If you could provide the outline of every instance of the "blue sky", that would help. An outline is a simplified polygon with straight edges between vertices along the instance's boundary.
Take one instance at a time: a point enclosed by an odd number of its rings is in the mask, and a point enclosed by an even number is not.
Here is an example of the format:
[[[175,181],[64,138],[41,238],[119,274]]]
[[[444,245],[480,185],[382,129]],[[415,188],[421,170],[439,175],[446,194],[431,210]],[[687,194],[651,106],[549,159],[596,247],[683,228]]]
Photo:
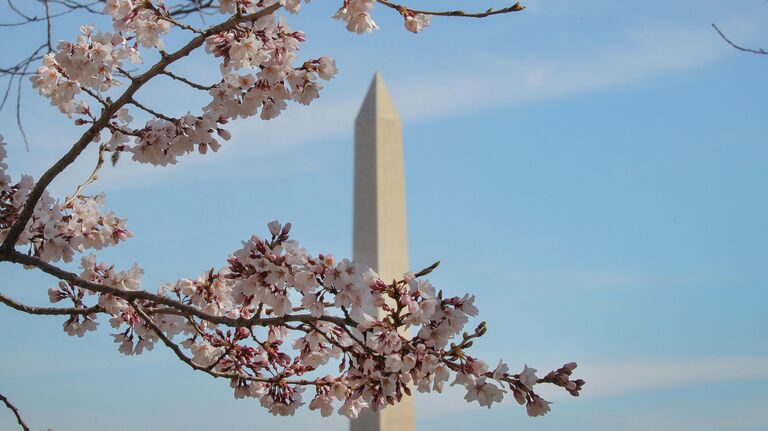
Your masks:
[[[768,128],[766,117],[765,56],[748,55],[727,47],[710,26],[714,21],[736,41],[749,46],[768,47],[768,5],[763,0],[646,2],[640,7],[625,2],[532,0],[524,13],[483,20],[436,19],[422,35],[406,34],[399,19],[378,7],[374,15],[382,29],[373,35],[355,36],[330,19],[335,2],[315,1],[289,22],[308,33],[304,56],[334,55],[341,70],[312,107],[293,105],[277,121],[243,120],[230,127],[235,137],[217,154],[187,156],[170,168],[144,168],[125,160],[104,172],[92,191],[106,191],[108,206],[127,219],[136,237],[100,256],[125,267],[136,261],[146,269],[146,288],[222,265],[228,253],[274,218],[294,222],[294,236],[312,251],[351,256],[352,178],[352,123],[374,71],[381,71],[404,120],[410,256],[414,269],[442,260],[431,281],[448,293],[476,293],[482,319],[489,321],[489,334],[473,348],[491,363],[503,357],[512,367],[550,369],[574,359],[588,383],[580,400],[553,395],[553,412],[532,420],[511,401],[491,410],[465,404],[459,391],[416,398],[418,429],[626,430],[743,431],[768,429],[768,315],[765,311],[768,298]],[[34,429],[79,430],[194,430],[310,426],[319,430],[346,430],[344,418],[323,419],[309,411],[288,419],[272,417],[254,401],[233,400],[228,385],[186,369],[161,347],[141,357],[124,358],[110,340],[108,324],[80,340],[65,336],[60,318],[33,318],[0,308],[0,391],[15,400]],[[39,175],[78,137],[78,129],[25,86],[23,113],[32,149],[25,153],[11,110],[0,112],[0,131],[8,140],[11,172]],[[52,279],[3,264],[1,291],[28,303],[45,304]],[[139,95],[140,99],[175,114],[197,109],[205,100],[164,82]],[[0,54],[4,65],[35,43],[40,29],[3,29]],[[87,174],[96,154],[91,154],[52,186],[55,193],[68,194]],[[177,71],[211,82],[215,68],[200,55],[186,60]],[[72,39],[79,22],[62,19],[54,37]],[[0,413],[0,429],[14,429],[10,414]],[[1,22],[11,20],[7,9],[0,9]]]

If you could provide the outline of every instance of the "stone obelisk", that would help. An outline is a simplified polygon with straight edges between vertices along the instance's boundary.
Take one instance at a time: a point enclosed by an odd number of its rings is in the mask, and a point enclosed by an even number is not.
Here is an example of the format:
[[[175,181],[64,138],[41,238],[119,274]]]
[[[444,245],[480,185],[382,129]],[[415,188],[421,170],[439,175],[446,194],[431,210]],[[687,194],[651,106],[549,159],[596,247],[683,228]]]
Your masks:
[[[353,256],[355,261],[373,268],[385,282],[401,278],[403,273],[408,270],[406,209],[402,127],[400,118],[380,75],[376,73],[355,122],[354,216]],[[351,422],[351,431],[415,431],[415,423],[413,399],[406,395],[400,403],[377,413],[369,410],[363,411],[357,419]]]

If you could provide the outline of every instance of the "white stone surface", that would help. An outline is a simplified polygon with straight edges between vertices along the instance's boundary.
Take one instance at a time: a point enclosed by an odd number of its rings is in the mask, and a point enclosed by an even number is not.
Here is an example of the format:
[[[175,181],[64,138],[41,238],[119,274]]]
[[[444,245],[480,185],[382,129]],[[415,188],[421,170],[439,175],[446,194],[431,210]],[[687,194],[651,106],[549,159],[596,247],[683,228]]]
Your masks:
[[[408,269],[407,234],[402,126],[400,118],[380,75],[376,73],[355,122],[354,217],[354,235],[353,256],[355,261],[373,268],[385,282],[401,277]],[[406,396],[401,402],[378,413],[370,411],[362,412],[358,419],[351,421],[351,431],[415,431],[415,423],[413,398]]]

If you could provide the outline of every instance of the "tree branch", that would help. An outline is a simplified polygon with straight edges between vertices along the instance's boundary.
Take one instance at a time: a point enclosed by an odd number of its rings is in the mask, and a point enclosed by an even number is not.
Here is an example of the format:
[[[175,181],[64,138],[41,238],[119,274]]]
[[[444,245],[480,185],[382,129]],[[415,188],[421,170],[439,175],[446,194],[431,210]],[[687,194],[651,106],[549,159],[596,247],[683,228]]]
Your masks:
[[[12,299],[0,293],[0,302],[16,310],[30,314],[37,315],[48,315],[52,316],[61,315],[85,315],[104,312],[103,307],[102,309],[99,305],[86,308],[80,307],[63,308],[57,307],[39,307],[26,305]]]
[[[178,345],[165,335],[162,331],[147,314],[144,310],[133,302],[130,302],[130,305],[142,319],[163,342],[168,348],[172,350],[179,359],[197,371],[201,371],[216,378],[220,378],[239,379],[267,383],[276,383],[284,380],[280,374],[271,378],[262,378],[236,373],[226,373],[215,371],[210,367],[204,367],[195,363],[192,359],[183,353]],[[288,380],[283,383],[301,385],[315,385],[324,384],[316,380]]]
[[[522,11],[525,7],[518,2],[509,7],[496,10],[492,8],[487,9],[485,12],[473,13],[468,13],[460,10],[446,11],[432,11],[411,9],[403,5],[399,5],[386,0],[375,0],[379,3],[385,6],[396,10],[401,13],[404,11],[408,11],[417,14],[437,16],[449,16],[475,18],[483,18],[494,15],[503,14]]]
[[[64,270],[34,257],[13,250],[10,254],[5,256],[6,261],[12,262],[35,267],[61,280],[67,281],[76,286],[95,292],[109,294],[127,301],[144,300],[174,308],[184,315],[196,317],[211,323],[227,325],[233,327],[242,327],[279,325],[290,322],[304,322],[318,320],[333,323],[343,328],[347,326],[355,327],[358,323],[348,317],[324,316],[316,318],[310,315],[286,315],[279,317],[265,317],[255,316],[251,318],[233,318],[208,314],[195,307],[167,297],[140,290],[136,291],[126,291],[109,286],[95,283],[82,279],[75,274]]]
[[[26,202],[15,223],[9,230],[5,240],[0,248],[0,257],[13,249],[18,239],[32,215],[36,205],[48,185],[83,152],[101,130],[105,128],[114,114],[127,103],[131,101],[135,93],[148,81],[162,72],[169,65],[188,55],[193,51],[203,45],[208,36],[231,29],[244,22],[257,20],[262,17],[270,15],[282,6],[277,2],[261,10],[250,15],[235,15],[222,23],[208,29],[194,38],[183,47],[171,54],[165,56],[148,70],[134,79],[124,93],[111,105],[103,109],[101,115],[64,156],[60,159],[43,174],[30,193]]]
[[[30,428],[26,424],[21,416],[19,411],[4,395],[0,394],[0,399],[6,406],[9,409],[13,412],[22,430],[26,431],[30,431]]]
[[[132,105],[133,105],[151,115],[157,118],[159,118],[172,123],[177,123],[178,120],[167,116],[148,107],[132,98],[127,102]]]

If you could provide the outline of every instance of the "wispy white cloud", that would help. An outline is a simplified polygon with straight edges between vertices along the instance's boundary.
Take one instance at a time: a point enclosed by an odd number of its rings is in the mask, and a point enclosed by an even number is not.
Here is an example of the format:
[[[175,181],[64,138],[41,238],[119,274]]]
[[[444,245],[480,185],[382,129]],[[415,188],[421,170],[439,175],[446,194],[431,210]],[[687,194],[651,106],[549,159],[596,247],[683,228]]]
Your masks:
[[[38,351],[28,350],[5,350],[0,358],[0,377],[4,379],[21,379],[35,377],[44,377],[60,375],[67,373],[84,373],[95,370],[110,370],[119,369],[126,372],[137,372],[161,365],[166,365],[168,361],[160,355],[143,355],[140,359],[130,362],[115,351],[105,354],[89,355],[87,359],[75,348],[71,348],[63,353],[58,355],[55,361],[51,360],[50,351],[46,349]]]
[[[618,269],[587,267],[552,267],[542,268],[520,267],[510,267],[507,271],[509,282],[514,285],[527,286],[535,286],[539,289],[560,289],[567,285],[569,290],[590,291],[646,289],[657,288],[666,288],[690,285],[703,279],[712,280],[711,274],[701,275],[703,274],[667,273],[662,274],[628,269]]]
[[[709,27],[684,25],[670,22],[644,25],[627,31],[622,38],[569,50],[556,57],[533,54],[523,58],[507,59],[484,57],[465,62],[463,68],[450,71],[410,71],[404,76],[394,76],[388,79],[388,85],[406,123],[417,123],[458,116],[470,112],[480,112],[505,106],[518,106],[641,83],[667,75],[703,67],[727,56],[732,50],[716,38]],[[292,106],[278,119],[266,122],[258,120],[238,121],[231,126],[234,138],[224,153],[207,163],[226,163],[234,157],[256,154],[264,158],[275,152],[294,152],[309,144],[352,136],[353,121],[367,89],[356,85],[335,85],[334,95],[321,98],[310,107]],[[744,16],[729,20],[745,38],[760,29],[758,19]]]
[[[693,26],[672,22],[647,24],[626,31],[623,36],[607,42],[584,46],[548,56],[534,54],[514,59],[486,57],[464,62],[464,66],[451,71],[409,71],[407,75],[389,77],[388,84],[405,122],[411,124],[453,117],[468,113],[542,102],[646,82],[667,75],[703,67],[734,53],[707,25]],[[233,122],[230,127],[234,137],[219,154],[206,156],[187,156],[180,162],[181,166],[163,169],[141,166],[125,160],[120,168],[104,176],[101,183],[107,187],[144,186],[150,182],[165,178],[182,178],[195,175],[202,163],[210,169],[244,157],[268,158],[275,154],[295,153],[307,145],[352,136],[353,121],[366,89],[358,84],[333,83],[334,91],[318,100],[310,107],[292,105],[280,118],[270,121],[254,119]],[[732,29],[733,36],[745,41],[760,31],[763,20],[761,16],[734,16],[722,25]],[[71,178],[61,182],[63,189],[70,189],[90,168],[83,164]],[[26,157],[27,162],[38,164],[42,162]],[[44,141],[56,142],[53,138]]]
[[[730,48],[719,41],[708,26],[694,26],[675,23],[655,23],[628,30],[621,39],[560,53],[557,57],[530,55],[526,58],[506,59],[487,59],[475,62],[472,69],[409,80],[399,80],[392,84],[394,97],[402,107],[403,116],[409,121],[418,122],[458,115],[466,112],[483,111],[501,106],[518,106],[641,83],[667,75],[706,66],[732,53]],[[759,23],[756,19],[743,17],[731,20],[743,36],[757,32]]]
[[[592,416],[593,425],[588,429],[619,429],[625,431],[712,431],[765,429],[768,425],[768,415],[765,414],[764,409],[767,400],[763,399],[752,400],[724,399],[714,407],[710,405],[698,405],[688,406],[674,405],[656,409],[625,413],[600,412]]]
[[[632,393],[667,389],[698,385],[711,384],[753,379],[768,379],[768,357],[727,357],[723,358],[661,359],[636,360],[605,363],[587,363],[580,370],[580,375],[589,380],[589,390],[584,392],[585,397],[601,397],[622,395]]]
[[[567,51],[556,57],[532,55],[524,58],[502,59],[487,57],[467,60],[464,67],[449,71],[410,71],[404,76],[385,77],[403,118],[408,123],[415,123],[460,115],[469,112],[484,111],[502,106],[515,106],[608,89],[652,79],[667,74],[701,67],[720,59],[730,52],[729,48],[713,38],[709,28],[688,26],[672,23],[662,23],[628,30],[622,39]],[[291,108],[282,118],[272,122],[240,122],[235,127],[236,135],[244,136],[236,144],[261,152],[267,150],[259,145],[263,137],[280,143],[279,147],[292,149],[301,144],[350,134],[354,118],[364,95],[364,88],[343,88],[341,97],[335,100],[320,100],[310,109]],[[756,23],[747,18],[736,19],[743,34],[756,27]]]

